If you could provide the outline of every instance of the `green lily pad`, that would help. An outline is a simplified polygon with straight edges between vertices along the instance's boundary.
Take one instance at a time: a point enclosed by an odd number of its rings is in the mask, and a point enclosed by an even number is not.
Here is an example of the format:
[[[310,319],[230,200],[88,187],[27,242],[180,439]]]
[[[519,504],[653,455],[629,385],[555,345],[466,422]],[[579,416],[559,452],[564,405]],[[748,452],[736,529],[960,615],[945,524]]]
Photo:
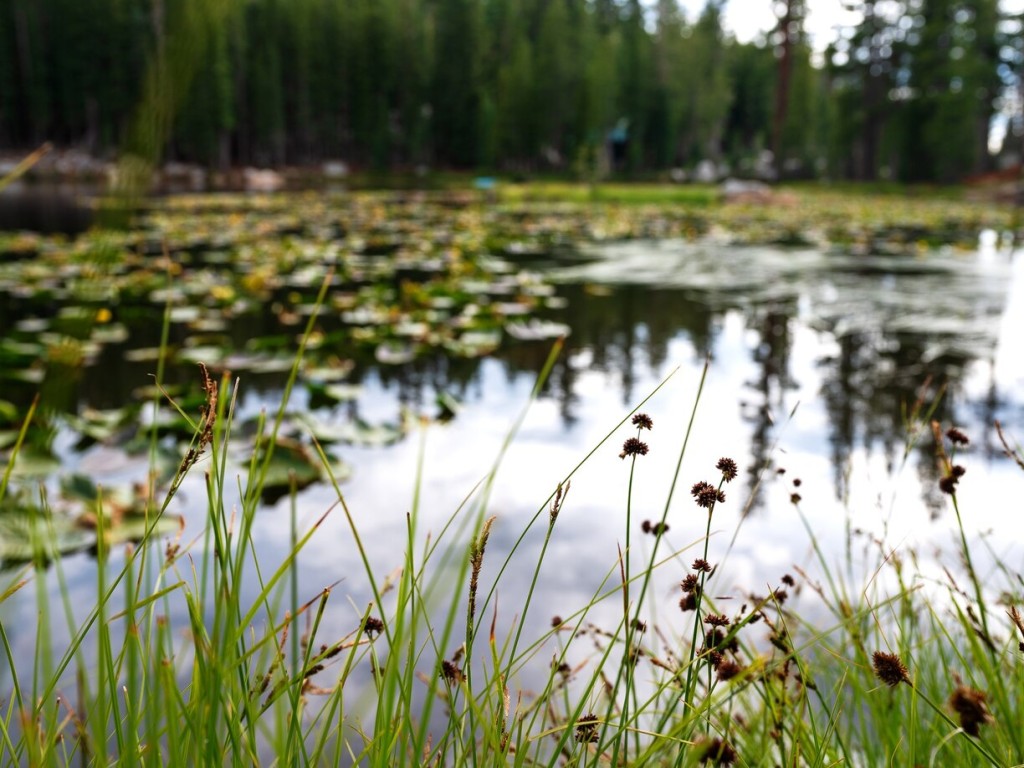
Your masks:
[[[50,328],[50,320],[43,318],[32,317],[22,319],[15,324],[16,329],[25,333],[37,333],[45,331]]]
[[[142,347],[135,349],[126,351],[123,356],[126,360],[134,362],[146,362],[155,361],[159,359],[162,351],[160,347]]]
[[[97,343],[104,344],[111,344],[122,343],[129,338],[129,331],[125,325],[118,323],[114,323],[109,325],[94,327],[90,336],[91,340]]]
[[[12,472],[12,476],[20,478],[44,478],[58,471],[61,466],[61,462],[52,452],[47,449],[31,445],[23,445],[16,458]],[[0,455],[0,465],[5,465],[9,458]]]
[[[563,323],[534,319],[524,322],[511,323],[506,326],[508,334],[518,340],[528,341],[533,340],[543,340],[569,336],[570,330],[569,326]]]
[[[399,365],[408,363],[415,359],[416,353],[416,346],[409,344],[389,343],[385,343],[378,346],[375,350],[375,357],[378,362],[382,364],[393,365]]]
[[[320,458],[314,449],[298,441],[279,437],[264,476],[261,497],[266,503],[271,504],[290,493],[292,489],[300,490],[316,482],[328,479],[329,475]],[[351,476],[351,467],[332,456],[328,455],[332,474],[338,482]],[[266,456],[266,449],[260,449],[257,455],[257,471],[260,471]]]
[[[446,340],[443,345],[448,352],[460,357],[474,358],[490,354],[497,350],[501,343],[502,335],[501,330],[491,331],[467,331],[461,334],[458,338]]]
[[[91,532],[80,528],[66,516],[48,513],[34,506],[25,506],[18,504],[4,505],[0,512],[0,562],[28,562],[40,556],[44,559],[87,549],[95,543],[95,535]]]
[[[354,362],[350,360],[345,360],[337,359],[333,363],[306,368],[302,373],[309,383],[328,383],[340,381],[348,377],[351,373],[354,367]]]
[[[155,521],[147,519],[145,515],[139,514],[129,514],[122,518],[109,528],[105,530],[105,539],[108,546],[140,541],[148,534],[151,538],[173,534],[181,529],[183,521],[180,516],[165,514]]]
[[[390,445],[402,439],[406,432],[404,424],[371,424],[361,419],[334,422],[303,413],[296,416],[298,420],[319,443],[337,442],[366,447],[376,447]]]
[[[133,406],[120,409],[103,411],[94,409],[84,409],[80,415],[68,414],[65,418],[67,422],[81,437],[79,441],[81,448],[94,442],[108,442],[129,426],[134,426],[138,409]]]
[[[130,487],[118,486],[107,488],[98,486],[90,477],[77,473],[60,478],[60,490],[62,498],[84,504],[92,511],[99,505],[107,516],[117,519],[139,506],[140,500],[134,490]]]
[[[221,347],[209,345],[201,345],[199,346],[188,347],[178,351],[177,356],[180,361],[195,363],[203,362],[208,365],[220,364],[225,356],[225,350]]]

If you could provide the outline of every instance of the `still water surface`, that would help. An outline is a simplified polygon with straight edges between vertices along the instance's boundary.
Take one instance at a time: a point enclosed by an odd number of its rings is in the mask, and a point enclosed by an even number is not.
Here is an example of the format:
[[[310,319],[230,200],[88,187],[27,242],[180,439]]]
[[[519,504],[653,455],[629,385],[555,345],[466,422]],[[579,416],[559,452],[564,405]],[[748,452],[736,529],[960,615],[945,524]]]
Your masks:
[[[975,252],[940,251],[921,258],[846,255],[811,250],[727,246],[713,242],[649,241],[597,246],[532,264],[554,280],[566,306],[549,314],[572,329],[563,351],[500,465],[487,510],[497,516],[484,565],[485,582],[554,489],[621,419],[657,389],[642,409],[654,420],[649,454],[638,459],[632,489],[632,549],[646,554],[653,539],[640,533],[642,520],[660,520],[707,358],[711,360],[668,518],[667,546],[682,553],[655,587],[657,610],[672,610],[682,569],[697,556],[707,517],[687,493],[696,480],[717,481],[716,460],[733,457],[741,468],[713,522],[709,557],[722,565],[717,588],[738,598],[773,587],[796,565],[814,571],[810,545],[792,501],[795,492],[828,557],[839,564],[880,536],[891,548],[953,551],[953,512],[936,485],[939,477],[929,430],[908,451],[908,412],[919,399],[928,405],[944,390],[934,418],[964,430],[973,442],[959,460],[968,468],[958,493],[970,536],[988,535],[988,546],[1021,570],[1024,474],[1002,455],[992,424],[997,419],[1020,441],[1024,435],[1024,259],[988,233]],[[530,393],[551,342],[515,342],[487,359],[453,362],[440,354],[399,366],[360,366],[352,375],[365,391],[356,404],[337,405],[333,413],[374,422],[395,419],[402,407],[431,412],[438,391],[462,403],[454,419],[388,446],[344,449],[354,473],[343,489],[376,573],[385,575],[400,566],[419,462],[423,462],[417,534],[434,536],[489,469]],[[625,536],[630,463],[619,458],[622,441],[636,432],[623,425],[577,471],[554,533],[530,620],[540,627],[586,603],[614,566]],[[370,597],[348,525],[336,507],[301,555],[299,593],[308,598],[340,579],[325,635],[353,628]],[[114,354],[87,371],[71,395],[81,406],[110,407],[147,382],[148,364],[127,362]],[[520,610],[544,529],[544,512],[502,579],[497,601],[502,623]],[[255,534],[258,551],[272,563],[283,557],[290,529],[287,498],[260,512]],[[57,437],[65,464],[105,483],[126,471],[103,446],[76,452],[69,437]],[[244,417],[277,406],[281,376],[241,375],[238,410]],[[305,529],[335,504],[334,492],[318,483],[297,496],[299,527]],[[205,513],[201,480],[197,471],[173,504],[192,531]],[[88,604],[94,562],[85,554],[64,561],[75,603]],[[3,605],[5,627],[32,627],[36,598],[25,591]],[[607,601],[590,619],[615,625],[615,601]],[[29,654],[33,632],[15,632],[15,647]],[[292,404],[301,411],[310,395],[300,388]]]

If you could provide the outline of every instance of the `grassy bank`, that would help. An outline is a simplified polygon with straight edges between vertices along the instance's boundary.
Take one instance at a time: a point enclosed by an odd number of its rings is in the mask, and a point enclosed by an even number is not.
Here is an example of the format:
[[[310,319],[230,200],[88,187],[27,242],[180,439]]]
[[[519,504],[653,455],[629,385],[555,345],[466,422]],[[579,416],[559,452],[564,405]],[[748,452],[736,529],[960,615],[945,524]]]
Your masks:
[[[743,527],[712,537],[722,505],[744,505],[730,485],[738,470],[729,457],[703,469],[703,481],[682,488],[679,472],[689,447],[703,438],[686,423],[666,424],[645,400],[620,418],[609,413],[607,434],[581,461],[600,451],[622,455],[620,549],[590,599],[537,630],[535,591],[557,566],[548,552],[574,502],[571,471],[525,524],[494,517],[489,492],[521,419],[511,426],[505,445],[481,473],[480,483],[440,530],[424,530],[420,514],[430,503],[420,476],[392,571],[372,568],[354,511],[335,482],[336,502],[301,529],[294,490],[289,553],[273,563],[257,555],[253,534],[279,428],[317,315],[310,315],[279,409],[262,421],[241,482],[229,471],[228,452],[243,443],[233,430],[238,383],[200,376],[206,403],[197,411],[181,410],[193,424],[193,441],[167,486],[152,482],[147,518],[151,533],[128,547],[107,543],[111,512],[98,497],[95,603],[79,606],[51,544],[45,492],[35,527],[34,560],[2,583],[2,600],[33,589],[39,616],[34,656],[18,656],[7,626],[0,633],[9,682],[0,712],[0,765],[28,765],[429,765],[1017,765],[1024,759],[1021,692],[1024,688],[1020,573],[979,541],[957,502],[957,486],[971,480],[962,433],[933,423],[922,406],[908,416],[908,441],[933,440],[961,546],[940,579],[918,564],[918,554],[851,533],[864,561],[831,562],[817,545],[813,520],[792,484],[794,518],[818,557],[814,571],[782,573],[752,592],[733,589],[729,543],[746,535]],[[327,516],[343,516],[365,569],[314,594],[299,593],[296,566]],[[633,509],[633,469],[644,461],[650,432],[672,435],[678,457],[661,510]],[[205,526],[168,537],[152,533],[190,474],[205,487]],[[341,637],[322,629],[352,591],[373,595]],[[656,584],[674,584],[679,606],[669,614],[656,609]],[[490,544],[492,531],[518,525],[505,552]],[[528,562],[527,589],[513,592],[511,573]],[[692,545],[671,552],[664,536],[669,527]],[[503,613],[516,616],[508,630],[496,631],[499,590]],[[556,343],[541,382],[560,350]],[[1008,445],[1023,470],[1024,455]]]

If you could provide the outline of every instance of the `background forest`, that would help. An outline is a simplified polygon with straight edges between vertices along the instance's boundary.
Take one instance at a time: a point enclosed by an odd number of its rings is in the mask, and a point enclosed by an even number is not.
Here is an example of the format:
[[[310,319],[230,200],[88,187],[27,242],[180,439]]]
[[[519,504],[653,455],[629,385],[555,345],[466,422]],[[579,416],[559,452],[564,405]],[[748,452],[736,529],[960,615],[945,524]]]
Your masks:
[[[213,166],[307,164],[335,158],[357,168],[396,171],[425,167],[520,173],[651,175],[708,161],[742,175],[950,182],[996,167],[988,144],[994,117],[1017,114],[1017,75],[1021,65],[1020,18],[1001,13],[997,0],[866,0],[852,3],[860,22],[839,30],[823,52],[815,53],[805,30],[803,0],[776,1],[777,29],[756,42],[739,43],[722,28],[723,0],[710,0],[697,18],[687,18],[675,0],[98,0],[5,0],[0,11],[0,147],[23,149],[48,140],[105,157],[149,140],[168,158]],[[148,89],[165,91],[164,129],[146,137],[137,135],[131,117]]]

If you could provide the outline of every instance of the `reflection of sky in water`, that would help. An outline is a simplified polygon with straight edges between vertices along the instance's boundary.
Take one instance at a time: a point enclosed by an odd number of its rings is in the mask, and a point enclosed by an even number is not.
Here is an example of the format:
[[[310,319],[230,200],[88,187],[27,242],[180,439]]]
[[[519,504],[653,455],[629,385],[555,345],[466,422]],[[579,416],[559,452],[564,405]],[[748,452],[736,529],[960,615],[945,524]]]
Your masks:
[[[850,259],[833,272],[821,254],[750,249],[729,263],[720,252],[659,246],[656,272],[635,244],[623,258],[581,267],[574,279],[632,285],[592,299],[572,285],[566,320],[575,330],[545,392],[530,409],[500,468],[486,513],[497,515],[481,579],[488,589],[507,550],[559,483],[626,413],[678,365],[679,369],[642,409],[654,419],[649,455],[637,460],[632,501],[634,569],[646,561],[653,538],[640,533],[641,520],[660,520],[709,345],[713,360],[668,516],[669,530],[661,553],[683,550],[677,562],[662,567],[653,587],[658,612],[677,625],[678,581],[699,552],[706,516],[692,501],[688,488],[698,480],[718,481],[714,465],[720,456],[732,456],[742,467],[714,521],[709,560],[720,565],[711,593],[742,598],[774,586],[796,564],[818,574],[808,540],[790,498],[797,477],[802,508],[832,562],[843,558],[849,528],[862,528],[893,546],[953,552],[953,510],[936,489],[929,433],[903,464],[899,404],[909,405],[928,376],[950,385],[940,416],[964,428],[975,442],[961,460],[968,470],[958,492],[969,536],[992,529],[991,545],[1015,569],[1021,561],[1023,473],[1001,455],[989,422],[1000,417],[1010,434],[1024,441],[1024,362],[1019,339],[1024,323],[1024,258],[1011,259],[988,240],[977,257],[952,254],[937,257],[926,275],[911,271],[864,272]],[[508,359],[484,359],[463,395],[464,406],[452,423],[426,429],[417,540],[436,534],[487,471],[534,382],[539,355],[514,350]],[[566,617],[588,600],[616,562],[618,547],[624,545],[629,464],[617,455],[634,428],[622,426],[573,477],[571,490],[558,520],[529,619],[542,631],[555,613]],[[416,434],[391,447],[337,449],[356,472],[342,489],[378,578],[400,567],[420,447]],[[307,598],[339,579],[322,638],[350,631],[371,598],[342,510],[334,509],[300,556],[300,594]],[[548,519],[544,510],[502,580],[498,595],[499,631],[520,611]],[[396,381],[371,372],[364,377],[359,415],[371,421],[393,420],[400,404]],[[289,538],[288,502],[259,514],[254,537],[272,568]],[[299,494],[300,530],[309,526],[335,502],[330,489],[317,485]],[[203,513],[201,477],[193,476],[174,505],[192,521]],[[5,605],[5,622],[34,621],[33,597],[26,593]],[[611,629],[619,618],[620,603],[613,597],[594,610],[591,619]],[[246,392],[243,376],[240,412],[251,417],[266,401]],[[92,567],[85,557],[66,560],[71,582]],[[740,519],[759,469],[764,469],[750,516]],[[723,288],[739,270],[744,290],[731,294]],[[916,322],[931,330],[920,337],[910,333]],[[302,408],[306,397],[300,390],[292,403]]]
[[[820,326],[819,299],[798,284],[796,310],[769,324],[757,320],[763,309],[727,309],[711,317],[713,360],[670,511],[664,552],[690,547],[662,572],[655,589],[664,610],[675,605],[678,580],[698,552],[706,518],[687,493],[693,481],[717,479],[714,464],[720,456],[733,456],[741,465],[741,477],[727,488],[729,501],[716,512],[710,559],[719,563],[738,524],[739,534],[718,576],[717,594],[743,595],[774,585],[795,563],[815,572],[809,542],[790,500],[793,478],[800,478],[801,505],[830,558],[839,563],[846,548],[848,526],[884,538],[890,546],[918,548],[926,557],[937,547],[952,551],[954,520],[946,498],[932,494],[930,432],[901,468],[903,434],[880,437],[866,404],[842,404],[854,414],[851,443],[834,451],[836,413],[821,395],[832,372],[821,360],[845,354],[833,334]],[[628,381],[634,405],[677,365],[680,369],[643,408],[655,421],[650,454],[638,460],[633,492],[634,563],[643,562],[653,539],[639,533],[642,519],[659,520],[697,389],[703,359],[684,331],[670,336],[659,354],[644,355],[644,344],[653,336],[640,311],[630,371],[619,368],[623,355],[569,344],[563,362],[572,377],[573,420],[564,421],[564,395],[554,386],[531,408],[501,467],[487,513],[498,515],[484,569],[485,582],[496,573],[501,558],[559,482],[625,413],[622,381]],[[1016,259],[1007,310],[990,365],[986,349],[976,348],[982,359],[965,365],[961,380],[951,382],[945,413],[976,439],[962,460],[969,470],[959,491],[969,535],[994,528],[996,549],[1019,561],[1020,521],[1005,508],[1024,488],[1024,475],[992,449],[993,434],[980,420],[995,412],[1017,436],[1024,434],[1021,406],[1021,359],[1011,339],[1021,326],[1021,259]],[[625,510],[629,465],[617,457],[623,439],[635,433],[625,425],[578,471],[556,528],[531,615],[540,626],[584,603],[615,563],[617,548],[625,542]],[[420,533],[436,532],[484,473],[533,383],[532,373],[512,373],[498,360],[485,361],[462,411],[451,425],[430,427],[426,435]],[[418,451],[416,439],[387,449],[346,451],[358,473],[344,491],[380,574],[398,566]],[[328,578],[350,576],[343,588],[357,591],[359,564],[340,515],[335,513],[304,554],[303,565],[310,590]],[[862,358],[878,364],[879,375],[907,379],[905,391],[913,394],[933,368],[940,379],[961,364],[937,354],[935,364],[900,370],[902,360],[884,356],[901,345],[876,325],[865,337],[881,354]],[[543,535],[545,511],[503,578],[498,614],[507,622],[520,607]],[[750,463],[764,460],[763,449],[769,459],[753,514],[739,521],[750,492]],[[288,529],[285,514],[269,513],[258,534],[268,542],[279,541]],[[330,493],[321,488],[304,493],[301,506],[310,518],[331,503]],[[781,322],[786,348],[770,373],[767,332],[778,336]],[[380,416],[385,416],[395,394],[368,380]],[[608,623],[618,619],[618,602],[610,599],[597,613]],[[981,258],[1002,259],[998,272],[1006,280],[1006,255],[990,253]],[[983,405],[993,386],[999,394],[996,408]],[[751,447],[760,430],[766,449]],[[983,312],[990,312],[991,291],[986,293]],[[839,299],[851,301],[840,280]]]

